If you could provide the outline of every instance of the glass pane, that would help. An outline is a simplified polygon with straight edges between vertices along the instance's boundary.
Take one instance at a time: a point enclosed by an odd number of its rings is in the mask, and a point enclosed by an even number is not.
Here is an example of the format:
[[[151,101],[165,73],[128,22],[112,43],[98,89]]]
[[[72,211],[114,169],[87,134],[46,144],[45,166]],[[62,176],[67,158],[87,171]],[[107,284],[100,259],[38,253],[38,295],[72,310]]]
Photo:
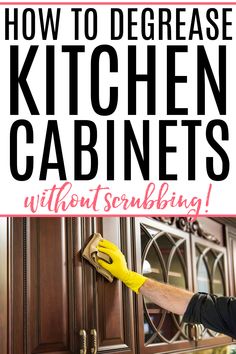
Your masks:
[[[147,230],[147,231],[151,237],[152,238],[154,238],[157,234],[161,232],[162,231],[160,231],[156,229],[154,229],[145,225],[145,227]]]
[[[222,273],[221,273],[219,264],[218,264],[215,270],[215,272],[213,282],[213,293],[218,296],[226,295],[225,294],[224,283],[224,279]]]
[[[203,292],[210,292],[210,282],[209,275],[207,269],[206,262],[205,264],[204,258],[201,258],[198,263],[197,281],[198,291]]]
[[[162,335],[169,341],[176,335],[177,331],[177,329],[173,319],[171,313],[167,313],[165,319],[164,323],[163,324],[161,330]]]
[[[158,237],[158,239],[156,241],[160,248],[161,252],[166,264],[167,264],[169,256],[173,246],[173,242],[169,239],[168,234],[163,234],[162,236]]]
[[[156,250],[152,241],[151,240],[152,244],[143,263],[143,273],[146,277],[159,281],[164,281],[163,274],[164,274],[161,265],[158,254],[157,254]]]
[[[163,311],[160,307],[155,304],[151,303],[148,299],[144,298],[144,302],[145,302],[147,308],[147,312],[145,316],[143,317],[145,318],[144,325],[144,331],[146,331],[145,336],[145,341],[149,340],[151,338],[153,334],[157,333],[157,331],[160,332],[159,328],[161,319],[163,315]],[[161,341],[159,337],[154,337],[152,341],[156,343]]]
[[[181,255],[176,252],[178,251],[176,251],[174,256],[173,256],[170,268],[168,274],[168,283],[169,283],[180,288],[186,289],[186,280],[183,266],[180,259]]]
[[[181,257],[185,264],[186,264],[186,256],[185,247],[185,243],[182,243],[178,248],[179,252],[178,253],[180,257]]]
[[[221,295],[225,295],[225,282],[224,275],[223,257],[219,259],[219,257],[223,253],[217,250],[212,247],[212,249],[202,245],[196,244],[197,268],[197,276],[198,290],[203,292],[212,293],[219,296]],[[203,338],[213,337],[218,335],[217,333],[210,330],[204,329],[202,333]]]
[[[201,254],[198,247],[196,247],[196,263],[197,263]]]
[[[147,320],[147,318],[148,317],[144,316],[144,328],[145,342],[146,342],[153,336],[154,332],[154,331],[151,326]]]
[[[205,257],[206,261],[207,259],[209,269],[211,273],[212,274],[214,266],[215,261],[217,256],[216,255],[216,254],[212,252],[214,251],[209,251]]]
[[[149,321],[147,319],[145,315],[144,318],[144,322],[145,340],[146,342],[151,339],[152,336],[155,332],[160,334],[155,337],[154,336],[151,342],[154,343],[159,343],[165,341],[171,341],[178,331],[178,329],[174,321],[171,313],[166,313],[163,323],[161,323],[163,314],[165,311],[157,306],[156,306],[152,304],[147,304]],[[178,339],[182,339],[182,335],[177,338]],[[152,325],[153,324],[154,325],[154,329],[157,328],[154,331]],[[152,324],[149,323],[150,319],[151,320]],[[146,298],[145,301],[146,303]]]
[[[203,253],[206,247],[200,244],[197,244],[197,248],[198,248],[201,254]]]
[[[180,239],[169,234],[157,231],[151,235],[147,230],[141,232],[142,242],[143,268],[142,270],[144,275],[160,282],[167,282],[167,272],[169,277],[169,283],[182,288],[186,288],[186,282],[184,268],[182,261],[185,265],[185,244],[181,245],[177,251],[176,246],[176,242]],[[172,314],[165,311],[144,297],[144,303],[145,307],[144,312],[144,325],[145,343],[158,343],[172,341],[174,337],[176,341],[184,338],[182,335],[178,335],[181,325],[181,316],[176,316],[176,323]],[[171,253],[175,250],[175,254]],[[168,263],[171,259],[171,264]],[[170,254],[172,257],[170,260]]]

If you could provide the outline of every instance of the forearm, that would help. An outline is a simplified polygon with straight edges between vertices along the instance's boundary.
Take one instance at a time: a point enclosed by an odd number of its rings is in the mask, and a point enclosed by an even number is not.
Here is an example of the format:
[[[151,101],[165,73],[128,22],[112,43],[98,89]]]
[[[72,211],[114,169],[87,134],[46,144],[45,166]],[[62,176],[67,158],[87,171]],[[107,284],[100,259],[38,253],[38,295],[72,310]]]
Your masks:
[[[191,299],[193,295],[193,293],[171,286],[167,284],[160,283],[144,277],[143,275],[139,274],[128,269],[124,255],[121,252],[116,245],[107,240],[103,239],[99,244],[98,250],[108,255],[112,259],[112,263],[108,263],[101,259],[98,260],[98,263],[107,270],[114,276],[122,281],[124,284],[137,293],[141,293],[143,295],[147,297],[153,302],[157,304],[161,307],[171,312],[178,314],[184,314]]]
[[[141,287],[140,286],[139,292],[143,295],[148,298],[154,303],[167,310],[174,313],[182,315],[184,314],[191,299],[194,293],[178,288],[177,288],[168,284],[161,283],[150,279],[147,279]]]

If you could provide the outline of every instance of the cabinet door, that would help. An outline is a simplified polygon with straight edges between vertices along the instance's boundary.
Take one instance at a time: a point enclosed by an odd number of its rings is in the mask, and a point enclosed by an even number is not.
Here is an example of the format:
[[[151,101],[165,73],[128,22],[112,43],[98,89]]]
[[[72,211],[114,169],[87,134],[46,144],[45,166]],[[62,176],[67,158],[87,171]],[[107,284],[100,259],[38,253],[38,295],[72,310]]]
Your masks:
[[[182,288],[191,290],[190,265],[190,254],[189,235],[186,233],[154,220],[144,218],[134,220],[135,225],[137,270],[139,273],[143,273],[146,277]],[[162,309],[144,297],[139,296],[138,300],[139,318],[140,353],[151,353],[164,352],[189,348],[194,347],[194,343],[188,340],[188,333],[187,326],[182,321],[182,316],[176,315],[167,311]]]
[[[228,257],[229,269],[231,276],[229,280],[230,280],[230,295],[232,296],[236,296],[236,229],[231,227],[230,227],[228,231],[227,243]]]
[[[9,298],[10,306],[10,333],[9,354],[31,354],[35,353],[68,354],[75,353],[78,346],[77,336],[74,318],[75,308],[74,278],[73,239],[69,221],[62,218],[34,218],[28,219],[14,218],[11,222],[9,238],[10,278],[10,294]]]
[[[8,354],[8,345],[7,341],[8,333],[8,312],[7,307],[8,303],[7,288],[8,279],[7,278],[7,266],[8,262],[7,251],[7,218],[0,218],[0,354]]]
[[[96,330],[97,334],[98,353],[113,353],[135,354],[134,346],[133,299],[133,295],[121,282],[116,279],[110,283],[93,269],[86,260],[81,260],[85,271],[85,282],[84,282],[87,305],[88,326],[87,331],[89,335],[89,344],[88,353],[93,351],[93,335],[90,334],[91,330]],[[129,265],[131,266],[130,249],[131,249],[128,219],[114,218],[87,219],[84,229],[84,241],[93,232],[99,232],[107,239],[113,242],[122,249],[127,257]]]
[[[195,262],[193,269],[194,277],[194,290],[196,291],[210,293],[220,296],[226,296],[229,294],[228,285],[228,276],[226,260],[226,249],[211,242],[203,240],[196,236],[192,236],[192,241],[193,259]],[[209,345],[213,345],[227,343],[232,339],[226,336],[204,328],[203,326],[200,326],[200,330],[199,339],[197,343],[198,347]]]

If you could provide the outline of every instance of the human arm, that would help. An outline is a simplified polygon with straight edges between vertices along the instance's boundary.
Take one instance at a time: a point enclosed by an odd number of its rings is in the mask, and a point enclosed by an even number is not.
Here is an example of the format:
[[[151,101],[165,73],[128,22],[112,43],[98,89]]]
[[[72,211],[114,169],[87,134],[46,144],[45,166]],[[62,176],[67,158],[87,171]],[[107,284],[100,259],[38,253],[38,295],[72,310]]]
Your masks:
[[[223,296],[218,296],[205,293],[198,293],[194,294],[188,291],[174,287],[170,285],[157,282],[148,278],[140,288],[139,292],[161,307],[169,311],[183,316],[183,321],[187,323],[202,324],[204,327],[223,334],[236,338],[236,298]]]
[[[201,324],[206,328],[210,329],[216,332],[225,334],[234,338],[236,338],[236,298],[223,296],[218,296],[205,293],[198,293],[194,294],[188,291],[174,287],[170,285],[157,282],[148,278],[140,288],[139,292],[161,307],[169,311],[183,316],[183,321],[187,323]]]
[[[198,293],[194,294],[188,291],[174,287],[168,284],[156,282],[128,269],[124,256],[121,252],[118,247],[106,240],[102,240],[99,245],[99,251],[106,253],[111,257],[112,263],[109,264],[99,259],[99,264],[112,273],[111,274],[122,281],[136,293],[140,293],[150,299],[150,300],[168,311],[178,314],[183,315],[183,321],[189,323],[201,323],[205,327],[225,334],[236,338],[236,298],[228,297],[216,297],[218,296],[202,293]]]
[[[167,310],[176,314],[183,315],[187,308],[190,301],[194,294],[188,291],[172,286],[168,284],[158,282],[147,278],[146,280],[140,288],[139,291],[141,294],[149,299],[154,303]]]
[[[106,263],[102,260],[99,260],[99,264],[110,272],[114,276],[122,281],[127,286],[137,293],[140,293],[145,296],[158,305],[163,308],[171,312],[178,314],[184,314],[189,302],[193,295],[194,294],[185,290],[174,287],[168,284],[161,283],[147,278],[139,274],[128,269],[125,258],[117,246],[110,242],[106,240],[102,240],[99,244],[99,251],[108,254],[112,260],[111,264]]]

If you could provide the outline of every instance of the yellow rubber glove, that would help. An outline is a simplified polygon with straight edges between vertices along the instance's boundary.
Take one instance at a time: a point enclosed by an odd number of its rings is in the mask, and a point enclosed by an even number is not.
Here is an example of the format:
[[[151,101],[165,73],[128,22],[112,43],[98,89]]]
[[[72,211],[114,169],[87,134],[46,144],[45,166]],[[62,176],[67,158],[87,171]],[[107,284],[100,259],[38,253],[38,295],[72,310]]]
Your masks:
[[[100,259],[99,258],[98,263],[104,268],[109,271],[112,275],[120,280],[127,286],[137,293],[139,292],[139,288],[143,285],[147,278],[137,273],[132,271],[127,268],[127,264],[124,256],[117,246],[107,240],[104,239],[99,242],[98,249],[99,251],[104,253],[111,257],[112,263],[108,263]]]

